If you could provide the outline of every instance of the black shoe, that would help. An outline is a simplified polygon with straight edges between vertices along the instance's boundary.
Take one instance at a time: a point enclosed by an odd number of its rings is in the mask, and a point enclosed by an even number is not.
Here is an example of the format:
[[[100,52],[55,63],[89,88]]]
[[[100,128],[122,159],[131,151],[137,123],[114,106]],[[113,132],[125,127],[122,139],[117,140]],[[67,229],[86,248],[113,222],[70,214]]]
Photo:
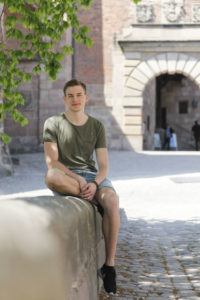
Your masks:
[[[103,281],[104,285],[104,289],[106,293],[111,294],[116,294],[116,272],[114,267],[108,266],[107,266],[104,264],[101,269],[98,270],[98,274]]]

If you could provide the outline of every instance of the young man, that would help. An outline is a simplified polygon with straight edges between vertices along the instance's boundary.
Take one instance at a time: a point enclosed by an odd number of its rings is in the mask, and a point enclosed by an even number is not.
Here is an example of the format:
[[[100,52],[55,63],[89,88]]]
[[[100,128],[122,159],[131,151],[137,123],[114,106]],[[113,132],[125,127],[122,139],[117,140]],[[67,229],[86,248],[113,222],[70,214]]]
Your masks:
[[[106,260],[104,265],[98,271],[99,276],[103,279],[104,284],[104,288],[107,293],[116,293],[116,273],[114,267],[114,263],[119,225],[119,216],[118,199],[111,182],[106,178],[108,171],[108,158],[106,146],[105,131],[101,122],[94,118],[85,114],[84,109],[89,97],[86,92],[86,87],[84,83],[73,78],[64,85],[64,101],[67,105],[67,111],[46,120],[44,127],[44,148],[46,161],[48,169],[46,176],[46,184],[52,190],[62,194],[78,196],[91,202],[95,198],[102,207],[104,211],[103,218],[103,230],[105,239],[106,253]],[[95,149],[98,168],[98,172],[95,167],[95,163],[93,159],[93,152]]]
[[[199,146],[200,132],[200,126],[197,120],[193,123],[195,124],[192,126],[192,131],[194,136],[195,142],[195,148],[197,152],[199,150]]]

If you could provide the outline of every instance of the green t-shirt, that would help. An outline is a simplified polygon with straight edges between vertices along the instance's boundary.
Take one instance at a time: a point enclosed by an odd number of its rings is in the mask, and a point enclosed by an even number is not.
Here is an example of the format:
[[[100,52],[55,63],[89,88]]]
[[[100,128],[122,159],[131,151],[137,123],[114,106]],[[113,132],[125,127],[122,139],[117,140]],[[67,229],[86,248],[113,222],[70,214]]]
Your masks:
[[[80,126],[73,125],[66,117],[65,113],[61,113],[61,114],[51,117],[46,120],[44,125],[43,138],[43,142],[53,142],[57,143],[59,154],[59,161],[65,165],[70,169],[89,170],[94,171],[98,171],[95,167],[95,162],[93,156],[94,149],[99,148],[106,148],[106,143],[105,130],[103,124],[98,120],[88,115],[88,119],[84,125]]]

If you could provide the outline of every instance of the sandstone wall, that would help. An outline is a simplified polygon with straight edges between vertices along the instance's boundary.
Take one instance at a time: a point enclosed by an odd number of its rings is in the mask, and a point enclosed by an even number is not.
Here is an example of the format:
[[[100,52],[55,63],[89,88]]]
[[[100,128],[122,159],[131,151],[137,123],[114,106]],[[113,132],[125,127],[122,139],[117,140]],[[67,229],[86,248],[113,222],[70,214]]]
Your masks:
[[[19,300],[81,300],[85,299],[90,300],[98,300],[99,283],[97,276],[97,269],[104,261],[104,241],[102,237],[101,224],[101,216],[90,203],[77,198],[60,196],[52,197],[46,196],[31,198],[21,198],[13,200],[2,200],[0,203],[0,259],[1,263],[0,274],[0,299],[8,300],[12,299]]]

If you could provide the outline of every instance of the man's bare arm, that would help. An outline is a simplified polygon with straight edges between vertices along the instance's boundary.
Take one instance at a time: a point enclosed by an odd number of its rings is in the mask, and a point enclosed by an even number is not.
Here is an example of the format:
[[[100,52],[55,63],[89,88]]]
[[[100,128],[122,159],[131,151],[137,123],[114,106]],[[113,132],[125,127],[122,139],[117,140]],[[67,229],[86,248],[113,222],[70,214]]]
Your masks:
[[[105,179],[108,173],[108,155],[107,148],[97,148],[96,151],[96,157],[98,166],[98,170],[97,175],[95,179],[98,185]]]

